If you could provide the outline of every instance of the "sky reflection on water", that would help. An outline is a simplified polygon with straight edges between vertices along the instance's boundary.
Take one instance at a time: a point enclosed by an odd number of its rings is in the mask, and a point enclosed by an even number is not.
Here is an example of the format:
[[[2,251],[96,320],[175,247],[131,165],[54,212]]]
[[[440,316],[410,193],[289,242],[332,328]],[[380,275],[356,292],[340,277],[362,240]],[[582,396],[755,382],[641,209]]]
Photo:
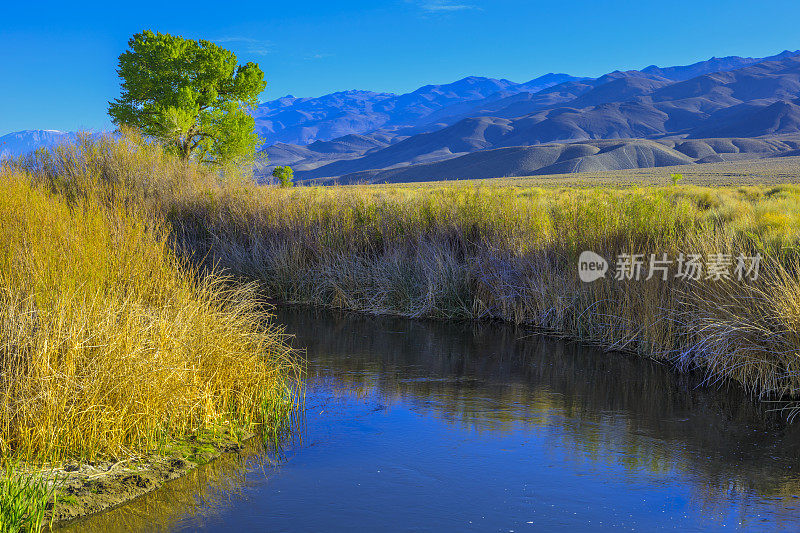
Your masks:
[[[71,526],[77,531],[140,530],[188,530],[333,531],[337,530],[434,531],[453,530],[502,531],[634,529],[798,529],[800,525],[800,430],[758,407],[736,390],[710,390],[699,386],[695,377],[677,376],[663,365],[542,338],[507,325],[446,324],[283,309],[278,318],[295,337],[294,345],[306,349],[309,362],[306,409],[296,436],[270,464],[256,444],[241,457],[216,462],[126,506]]]

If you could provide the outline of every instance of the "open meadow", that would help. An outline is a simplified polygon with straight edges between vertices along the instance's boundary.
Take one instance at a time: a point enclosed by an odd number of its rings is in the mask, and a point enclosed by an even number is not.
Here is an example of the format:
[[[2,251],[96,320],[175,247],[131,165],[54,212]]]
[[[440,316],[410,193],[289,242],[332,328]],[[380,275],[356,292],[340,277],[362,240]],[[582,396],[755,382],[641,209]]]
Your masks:
[[[781,157],[758,158],[721,162],[616,170],[590,171],[562,174],[549,174],[521,177],[500,177],[481,179],[438,181],[421,181],[405,184],[401,186],[440,186],[446,184],[486,184],[537,187],[578,187],[582,188],[605,187],[665,186],[671,184],[673,174],[683,175],[681,185],[714,186],[770,185],[800,183],[800,156],[790,155]],[[396,187],[398,184],[376,185],[376,187]]]

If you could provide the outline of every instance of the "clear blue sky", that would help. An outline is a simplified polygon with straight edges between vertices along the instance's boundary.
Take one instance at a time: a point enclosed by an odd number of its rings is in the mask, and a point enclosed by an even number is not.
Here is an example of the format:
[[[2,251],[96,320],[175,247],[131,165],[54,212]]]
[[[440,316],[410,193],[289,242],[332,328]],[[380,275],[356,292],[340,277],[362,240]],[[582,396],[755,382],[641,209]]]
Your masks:
[[[161,0],[157,2],[8,2],[0,11],[0,135],[22,129],[108,129],[106,102],[119,94],[115,66],[131,34],[146,29],[212,40],[235,51],[241,61],[258,61],[269,83],[261,101],[286,95],[315,96],[346,89],[406,92],[428,83],[446,83],[468,75],[502,77],[521,82],[551,71],[594,76],[613,70],[691,63],[716,55],[762,56],[800,47],[800,1],[774,0],[770,2],[678,0],[672,2],[484,0],[311,0],[303,2],[176,2]]]

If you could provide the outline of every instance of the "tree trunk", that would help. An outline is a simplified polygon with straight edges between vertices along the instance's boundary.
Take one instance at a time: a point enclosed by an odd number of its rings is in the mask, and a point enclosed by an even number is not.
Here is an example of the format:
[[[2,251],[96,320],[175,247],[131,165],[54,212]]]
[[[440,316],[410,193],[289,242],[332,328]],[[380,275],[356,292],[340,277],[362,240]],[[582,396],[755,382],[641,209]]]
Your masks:
[[[181,148],[181,157],[184,161],[188,161],[190,157],[191,153],[191,147],[189,142],[185,141],[180,148]]]

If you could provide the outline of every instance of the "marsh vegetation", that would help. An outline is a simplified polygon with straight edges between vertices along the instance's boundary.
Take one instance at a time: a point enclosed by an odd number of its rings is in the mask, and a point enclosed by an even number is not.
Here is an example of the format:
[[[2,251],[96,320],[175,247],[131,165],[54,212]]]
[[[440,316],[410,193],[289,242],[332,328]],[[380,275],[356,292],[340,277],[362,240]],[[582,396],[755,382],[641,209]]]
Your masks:
[[[800,381],[794,367],[799,343],[797,325],[800,318],[797,245],[800,234],[800,187],[795,185],[710,187],[682,186],[607,188],[545,188],[476,182],[433,186],[259,187],[235,171],[211,171],[177,160],[130,134],[120,140],[106,138],[39,153],[18,164],[34,182],[66,199],[84,198],[89,190],[101,191],[99,204],[135,206],[136,212],[165,224],[163,246],[204,272],[221,269],[241,280],[256,280],[262,294],[277,300],[383,314],[450,319],[500,319],[532,326],[602,346],[673,361],[682,367],[703,367],[712,379],[730,378],[763,397],[794,397],[799,393]],[[680,279],[618,280],[610,276],[588,285],[577,277],[577,256],[586,249],[610,259],[621,254],[762,255],[759,278],[739,280]]]
[[[684,369],[701,367],[711,380],[732,379],[760,398],[793,398],[800,392],[797,368],[799,301],[797,241],[800,224],[800,188],[794,185],[711,188],[676,186],[615,189],[550,189],[484,185],[413,186],[224,190],[176,208],[173,221],[192,221],[192,240],[212,261],[244,277],[258,279],[265,293],[280,300],[381,314],[448,319],[502,319],[609,348],[667,360]],[[587,285],[578,279],[577,257],[586,249],[611,260],[621,254],[689,255],[762,256],[758,279],[731,280],[685,279],[618,280],[610,276]]]

